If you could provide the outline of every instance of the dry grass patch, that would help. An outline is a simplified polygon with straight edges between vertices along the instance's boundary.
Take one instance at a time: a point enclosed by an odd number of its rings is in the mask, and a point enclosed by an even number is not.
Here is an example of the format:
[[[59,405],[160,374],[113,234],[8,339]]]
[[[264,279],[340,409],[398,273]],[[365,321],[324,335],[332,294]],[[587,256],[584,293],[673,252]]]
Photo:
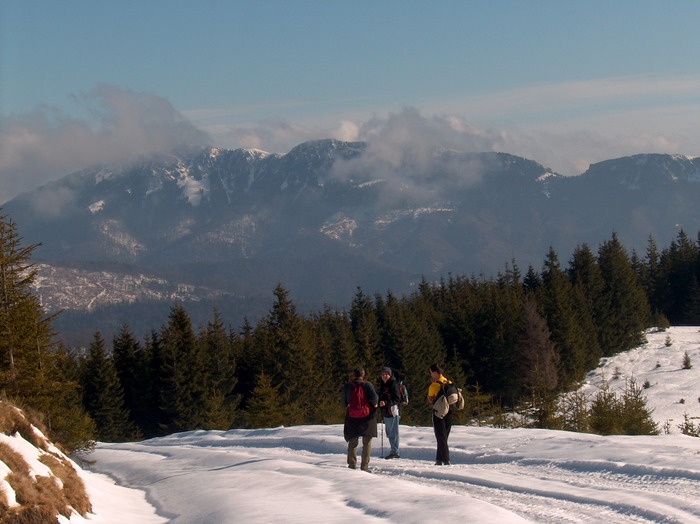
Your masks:
[[[19,506],[11,507],[7,504],[7,493],[0,494],[0,515],[0,522],[10,524],[47,524],[58,522],[58,514],[69,518],[74,509],[84,517],[92,510],[84,483],[68,458],[59,453],[54,453],[47,451],[50,445],[23,415],[20,410],[4,402],[0,402],[0,431],[9,435],[19,434],[36,447],[38,460],[50,469],[52,476],[32,475],[29,465],[23,456],[6,443],[0,443],[0,459],[11,471],[4,479],[15,492],[15,499]]]
[[[33,426],[38,427],[41,431],[45,433],[37,416],[32,417],[37,420],[30,421],[23,411],[8,402],[0,401],[0,432],[9,435],[19,434],[34,446],[45,451],[49,449],[45,440],[39,433],[35,431]]]
[[[72,507],[83,516],[92,511],[92,507],[84,484],[77,471],[66,458],[47,454],[38,457],[41,462],[50,468],[53,473],[62,482],[62,492],[65,499],[66,503]]]
[[[0,507],[0,521],[4,524],[59,524],[59,520],[48,508],[36,507],[21,508],[13,511],[8,511],[6,508]]]

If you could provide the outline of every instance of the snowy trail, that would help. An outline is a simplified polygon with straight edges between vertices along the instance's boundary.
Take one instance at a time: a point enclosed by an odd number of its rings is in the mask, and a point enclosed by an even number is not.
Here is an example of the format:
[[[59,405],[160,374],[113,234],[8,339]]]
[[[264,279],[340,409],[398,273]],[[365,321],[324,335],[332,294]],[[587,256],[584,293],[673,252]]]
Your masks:
[[[214,432],[194,431],[137,443],[100,445],[94,455],[94,471],[109,474],[122,485],[144,490],[150,503],[170,522],[240,522],[256,519],[263,522],[410,522],[425,522],[425,505],[436,520],[470,517],[469,522],[610,523],[700,523],[700,439],[681,436],[613,437],[535,430],[501,430],[490,428],[455,427],[450,438],[454,466],[433,466],[434,440],[431,428],[402,427],[402,460],[381,460],[380,439],[374,439],[372,474],[346,469],[342,428],[336,425]],[[206,483],[208,490],[197,489],[197,501],[190,498],[193,483]]]
[[[576,522],[599,522],[605,520],[616,523],[667,522],[691,522],[700,518],[697,505],[686,507],[689,498],[697,497],[700,485],[696,479],[686,483],[682,490],[677,490],[679,484],[663,477],[657,478],[653,475],[632,475],[606,471],[593,471],[562,469],[555,465],[489,465],[455,465],[450,468],[450,473],[426,471],[424,467],[404,467],[394,471],[381,467],[380,474],[397,475],[417,482],[439,486],[443,489],[466,495],[507,509],[534,522],[549,523]],[[662,494],[659,501],[655,495],[658,490]],[[634,488],[621,489],[625,484]]]

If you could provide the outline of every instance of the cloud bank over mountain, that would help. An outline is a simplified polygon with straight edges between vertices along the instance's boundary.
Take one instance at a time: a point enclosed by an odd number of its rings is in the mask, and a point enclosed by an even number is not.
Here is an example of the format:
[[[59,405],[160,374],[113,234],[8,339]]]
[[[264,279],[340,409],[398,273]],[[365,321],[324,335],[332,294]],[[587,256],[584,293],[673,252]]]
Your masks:
[[[626,78],[538,85],[511,91],[426,102],[419,107],[409,106],[390,110],[333,112],[320,116],[281,117],[249,122],[240,110],[220,108],[177,110],[168,100],[156,94],[137,92],[102,83],[90,92],[72,96],[76,111],[70,114],[55,107],[40,106],[30,113],[0,117],[0,205],[17,195],[69,173],[98,164],[127,161],[141,155],[169,151],[181,145],[210,145],[227,148],[253,148],[283,154],[304,141],[326,138],[367,142],[368,148],[361,165],[348,166],[349,170],[370,169],[383,177],[405,176],[406,191],[416,184],[422,186],[419,173],[435,149],[453,149],[460,152],[505,152],[532,159],[563,175],[580,175],[593,162],[639,153],[657,152],[696,155],[691,139],[698,108],[689,98],[700,77],[692,76],[673,80]],[[670,108],[652,102],[663,94],[671,96],[675,105]],[[624,98],[625,106],[605,109],[607,103]],[[304,115],[304,103],[291,101],[287,105],[299,104],[298,115]],[[288,114],[289,107],[284,106],[279,114]],[[651,130],[650,122],[658,122]]]
[[[83,118],[69,115],[55,108],[43,106],[28,114],[0,118],[0,204],[21,193],[32,189],[46,182],[92,165],[124,161],[141,155],[169,150],[181,145],[209,145],[211,141],[204,132],[196,128],[164,99],[155,95],[130,91],[102,84],[89,93],[74,97],[77,106],[88,115]]]

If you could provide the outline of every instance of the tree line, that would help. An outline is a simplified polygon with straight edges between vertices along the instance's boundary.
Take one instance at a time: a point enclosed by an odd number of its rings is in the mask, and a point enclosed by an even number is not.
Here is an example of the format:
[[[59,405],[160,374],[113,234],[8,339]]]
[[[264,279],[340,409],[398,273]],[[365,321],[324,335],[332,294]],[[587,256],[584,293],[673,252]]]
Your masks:
[[[92,438],[107,441],[127,440],[195,429],[338,423],[343,417],[339,391],[355,367],[363,366],[376,385],[381,367],[390,366],[408,385],[412,400],[401,415],[405,424],[430,425],[430,412],[424,399],[429,384],[428,365],[435,362],[443,364],[447,376],[465,387],[469,406],[460,416],[480,418],[490,413],[529,406],[541,428],[553,426],[552,401],[562,392],[571,391],[602,358],[640,345],[647,327],[700,323],[700,241],[692,242],[682,230],[667,248],[659,251],[650,237],[646,254],[628,253],[614,234],[594,251],[586,244],[578,246],[564,266],[553,248],[546,254],[542,268],[521,272],[514,260],[495,276],[448,276],[437,282],[420,281],[412,293],[396,297],[391,291],[369,295],[358,287],[347,310],[328,308],[302,316],[282,284],[274,290],[274,301],[268,313],[253,325],[247,319],[238,328],[227,325],[222,312],[215,309],[206,325],[193,326],[184,305],[174,303],[166,321],[141,340],[126,325],[109,341],[96,331],[86,351],[69,350],[56,341],[50,320],[29,288],[35,277],[29,260],[35,246],[22,247],[13,222],[3,217],[0,228],[0,275],[2,286],[0,321],[0,386],[5,397],[17,399],[45,414],[58,441],[73,449]]]

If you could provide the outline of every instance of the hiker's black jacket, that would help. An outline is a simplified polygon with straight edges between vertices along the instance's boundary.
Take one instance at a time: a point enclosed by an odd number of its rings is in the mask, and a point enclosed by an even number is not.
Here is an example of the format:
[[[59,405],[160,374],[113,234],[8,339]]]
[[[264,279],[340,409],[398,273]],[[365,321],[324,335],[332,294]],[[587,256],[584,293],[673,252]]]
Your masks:
[[[400,384],[394,379],[393,375],[386,383],[381,381],[379,388],[379,401],[385,401],[385,406],[380,406],[381,413],[383,417],[391,418],[394,416],[392,412],[392,406],[398,406],[400,403]]]

